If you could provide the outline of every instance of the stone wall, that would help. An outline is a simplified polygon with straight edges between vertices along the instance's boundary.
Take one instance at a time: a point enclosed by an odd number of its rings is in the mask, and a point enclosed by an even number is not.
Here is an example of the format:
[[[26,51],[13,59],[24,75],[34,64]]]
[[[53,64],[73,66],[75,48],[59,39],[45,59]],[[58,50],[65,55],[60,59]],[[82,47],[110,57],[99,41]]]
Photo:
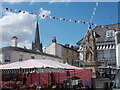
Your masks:
[[[75,60],[78,60],[78,53],[74,50],[72,50],[68,48],[62,47],[62,60],[63,58],[64,62],[67,62],[69,64],[73,64]]]

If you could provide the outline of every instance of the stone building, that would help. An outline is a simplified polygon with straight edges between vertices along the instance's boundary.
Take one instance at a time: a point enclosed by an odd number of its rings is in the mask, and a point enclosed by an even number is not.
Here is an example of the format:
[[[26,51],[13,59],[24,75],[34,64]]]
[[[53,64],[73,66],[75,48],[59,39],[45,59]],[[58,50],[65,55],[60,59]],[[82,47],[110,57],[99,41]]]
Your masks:
[[[61,58],[62,58],[63,62],[66,63],[73,65],[74,65],[78,66],[79,64],[80,63],[76,60],[78,60],[78,56],[77,47],[73,46],[71,46],[68,44],[64,45],[57,43],[56,37],[53,37],[52,42],[53,43],[49,45],[45,48],[45,52],[49,54],[57,56]]]
[[[120,24],[109,24],[111,25],[106,25],[103,27],[98,26],[93,29],[93,33],[95,40],[96,55],[96,59],[100,64],[99,68],[110,67],[116,67],[116,51],[115,36],[115,32],[120,30],[118,27]],[[85,64],[84,63],[86,60],[86,53],[88,53],[84,51],[86,51],[85,48],[86,42],[85,44],[86,40],[85,42],[86,34],[84,38],[83,38],[78,42],[77,43],[78,47],[79,45],[79,59],[81,63],[81,64]],[[106,27],[108,28],[105,28]],[[90,43],[89,44],[90,46]]]
[[[35,51],[24,48],[9,46],[7,47],[3,47],[0,51],[1,51],[0,56],[0,62],[3,64],[12,63],[13,62],[22,61],[30,59],[46,59],[55,60],[61,62],[62,62],[61,58],[60,58],[57,56],[52,55],[48,54],[42,52],[42,53],[38,51]]]
[[[30,49],[17,47],[17,42],[18,44],[17,40],[19,39],[15,36],[12,38],[11,39],[11,46],[4,47],[0,49],[0,63],[3,64],[10,63],[14,62],[21,61],[29,59],[48,59],[55,60],[61,62],[62,62],[62,59],[59,57],[58,56],[45,53],[42,51],[42,43],[40,43],[40,39],[39,32],[38,23],[37,21],[36,29],[35,40],[33,44],[32,42],[32,50]]]

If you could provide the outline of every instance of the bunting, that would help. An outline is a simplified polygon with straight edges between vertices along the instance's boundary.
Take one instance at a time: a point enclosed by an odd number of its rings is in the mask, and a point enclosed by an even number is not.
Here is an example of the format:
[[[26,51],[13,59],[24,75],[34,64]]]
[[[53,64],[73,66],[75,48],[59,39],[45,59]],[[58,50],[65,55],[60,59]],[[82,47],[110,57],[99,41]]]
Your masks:
[[[69,19],[62,18],[50,16],[42,15],[41,17],[53,19],[66,21],[70,21],[71,22],[72,21],[76,23],[77,23],[90,24],[89,22],[82,21]],[[91,23],[91,25],[97,26],[97,24]]]
[[[82,21],[69,19],[62,18],[53,16],[42,15],[41,17],[44,18],[42,17],[47,18],[59,20],[68,21],[72,22],[70,21],[72,21],[76,23],[80,23],[83,24],[81,23],[86,24],[90,24],[89,22]],[[14,9],[4,8],[5,10],[15,12],[21,13],[22,11],[23,14],[26,13],[27,11],[18,10]],[[37,13],[32,13],[28,12],[29,14],[36,15],[40,15]],[[92,25],[97,26],[97,24],[91,23],[91,26]]]
[[[98,6],[98,4],[100,3],[96,2],[96,5],[94,9],[91,17],[90,22],[91,23],[96,12],[96,10]]]
[[[42,17],[47,18],[48,18],[56,20],[68,21],[76,23],[85,24],[91,25],[96,27],[100,27],[104,28],[108,30],[115,30],[115,29],[107,26],[99,25],[98,25],[94,23],[92,23],[93,16],[95,15],[95,12],[98,5],[98,3],[96,3],[96,8],[95,6],[93,14],[90,21],[90,22],[83,21],[77,20],[67,19],[59,17],[51,16],[43,15],[40,17],[44,18]],[[3,10],[15,12],[21,13],[21,11],[24,15],[27,11],[25,11],[13,9],[9,8],[11,9],[7,8],[3,8]],[[30,14],[35,15],[39,15],[39,13],[33,13],[27,12]]]

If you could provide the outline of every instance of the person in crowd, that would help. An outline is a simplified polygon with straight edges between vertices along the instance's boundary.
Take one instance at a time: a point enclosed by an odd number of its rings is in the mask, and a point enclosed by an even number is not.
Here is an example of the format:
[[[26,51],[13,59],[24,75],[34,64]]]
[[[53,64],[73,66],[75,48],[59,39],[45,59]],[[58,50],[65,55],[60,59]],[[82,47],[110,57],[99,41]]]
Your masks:
[[[26,85],[27,77],[26,79],[26,74],[24,74],[22,79],[23,85]]]

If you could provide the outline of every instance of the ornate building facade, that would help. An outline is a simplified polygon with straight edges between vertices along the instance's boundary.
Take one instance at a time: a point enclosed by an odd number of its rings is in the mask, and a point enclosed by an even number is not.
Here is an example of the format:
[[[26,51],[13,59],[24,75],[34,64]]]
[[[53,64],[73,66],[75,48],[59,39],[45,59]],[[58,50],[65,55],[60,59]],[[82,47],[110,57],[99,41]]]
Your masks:
[[[79,45],[79,59],[82,65],[83,63],[84,67],[86,64],[83,62],[86,62],[87,59],[88,61],[87,60],[88,64],[90,59],[91,61],[91,59],[96,61],[99,62],[100,65],[99,68],[112,67],[116,67],[116,51],[115,36],[116,31],[119,31],[120,29],[118,27],[120,24],[113,24],[109,25],[105,25],[104,27],[110,27],[106,29],[107,28],[100,27],[98,26],[96,27],[91,31],[88,30],[88,31],[87,35],[78,42],[77,43],[78,47]],[[90,33],[94,34],[92,35],[89,34],[89,37],[88,34],[89,33]]]

